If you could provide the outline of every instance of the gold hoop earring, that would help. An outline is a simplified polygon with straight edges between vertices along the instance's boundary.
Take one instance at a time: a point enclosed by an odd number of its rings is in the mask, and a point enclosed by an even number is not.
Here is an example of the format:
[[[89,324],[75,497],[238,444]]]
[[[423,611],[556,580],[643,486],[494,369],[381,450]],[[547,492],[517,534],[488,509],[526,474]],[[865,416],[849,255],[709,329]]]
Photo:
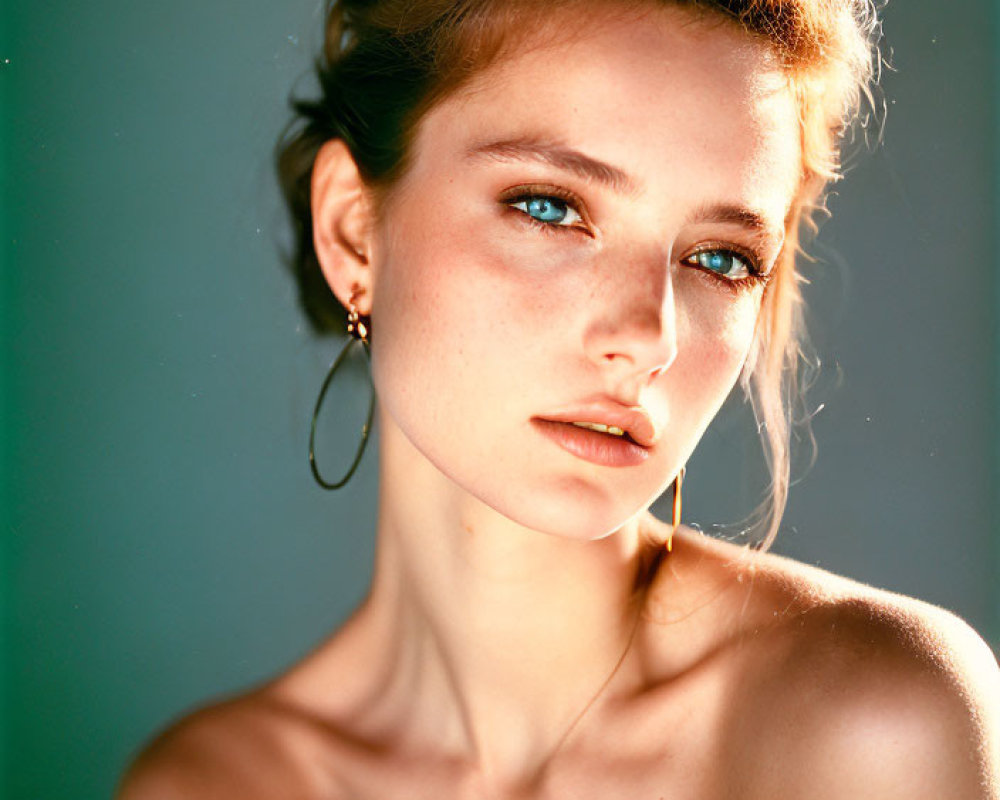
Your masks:
[[[666,548],[667,552],[672,552],[672,539],[674,534],[680,523],[682,507],[681,495],[683,482],[686,471],[686,467],[681,467],[675,478],[674,484],[672,510],[671,530],[666,541]]]
[[[344,477],[335,482],[328,482],[320,474],[315,458],[314,449],[315,435],[318,416],[327,392],[339,367],[347,355],[348,351],[355,342],[360,342],[366,357],[370,361],[369,339],[370,319],[362,318],[353,302],[357,295],[356,290],[348,304],[347,331],[350,337],[331,366],[323,383],[315,405],[311,423],[309,446],[309,461],[313,476],[321,487],[328,490],[337,489],[346,484],[356,471],[364,452],[368,439],[374,412],[375,398],[374,388],[371,386],[371,395],[366,420],[362,429],[362,437],[352,463]]]

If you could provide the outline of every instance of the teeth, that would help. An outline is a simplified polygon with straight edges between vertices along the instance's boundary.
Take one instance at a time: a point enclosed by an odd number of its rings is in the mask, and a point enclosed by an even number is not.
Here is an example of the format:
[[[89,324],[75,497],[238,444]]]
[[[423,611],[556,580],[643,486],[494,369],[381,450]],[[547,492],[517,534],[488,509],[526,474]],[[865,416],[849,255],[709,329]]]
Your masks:
[[[576,426],[604,433],[608,433],[617,436],[624,436],[624,430],[615,426],[608,426],[600,423],[582,422],[573,422],[572,424]]]

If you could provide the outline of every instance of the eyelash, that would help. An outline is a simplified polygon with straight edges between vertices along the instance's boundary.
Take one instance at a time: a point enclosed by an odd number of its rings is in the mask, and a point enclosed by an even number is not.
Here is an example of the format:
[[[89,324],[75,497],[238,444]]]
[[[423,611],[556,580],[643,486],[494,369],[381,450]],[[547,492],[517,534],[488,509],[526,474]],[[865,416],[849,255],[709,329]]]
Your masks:
[[[751,290],[757,286],[766,286],[772,276],[771,272],[763,273],[758,266],[760,259],[751,252],[730,245],[702,247],[686,256],[681,262],[696,269],[721,286],[735,293]],[[580,225],[562,225],[541,221],[524,211],[512,207],[517,203],[538,199],[556,200],[572,208],[585,224],[588,218],[580,209],[583,205],[575,195],[567,190],[552,186],[541,187],[526,186],[515,189],[513,194],[502,198],[502,202],[532,227],[551,236],[573,231],[589,232]],[[739,259],[746,267],[748,275],[741,278],[728,278],[713,270],[691,263],[692,260],[706,253],[718,253]]]

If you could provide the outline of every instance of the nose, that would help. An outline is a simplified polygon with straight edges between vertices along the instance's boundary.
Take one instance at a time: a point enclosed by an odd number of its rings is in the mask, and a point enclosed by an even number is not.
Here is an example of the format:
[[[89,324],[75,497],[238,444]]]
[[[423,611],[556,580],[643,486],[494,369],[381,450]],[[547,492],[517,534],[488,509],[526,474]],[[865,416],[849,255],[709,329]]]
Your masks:
[[[604,287],[597,306],[600,310],[589,323],[584,336],[584,348],[588,358],[602,370],[617,393],[631,394],[647,385],[671,366],[678,354],[677,313],[672,276],[668,259],[659,262],[642,277],[637,277],[634,271],[618,269],[610,285]]]

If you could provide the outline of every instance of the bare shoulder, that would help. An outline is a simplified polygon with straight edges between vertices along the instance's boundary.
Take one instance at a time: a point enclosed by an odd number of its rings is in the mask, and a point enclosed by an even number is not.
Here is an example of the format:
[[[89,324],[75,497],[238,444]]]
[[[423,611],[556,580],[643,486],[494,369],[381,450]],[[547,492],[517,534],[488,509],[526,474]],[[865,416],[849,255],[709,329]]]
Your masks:
[[[245,799],[284,797],[304,798],[341,796],[328,756],[327,733],[316,722],[283,703],[266,688],[203,708],[174,723],[148,744],[135,760],[123,778],[117,796],[118,800],[166,800],[239,797]]]
[[[780,556],[748,552],[725,542],[693,542],[721,572],[728,571],[744,588],[741,600],[744,622],[738,636],[741,668],[732,726],[733,740],[751,744],[740,748],[750,780],[744,796],[835,798],[1000,800],[1000,670],[993,652],[970,626],[950,612],[915,599],[872,588]]]

